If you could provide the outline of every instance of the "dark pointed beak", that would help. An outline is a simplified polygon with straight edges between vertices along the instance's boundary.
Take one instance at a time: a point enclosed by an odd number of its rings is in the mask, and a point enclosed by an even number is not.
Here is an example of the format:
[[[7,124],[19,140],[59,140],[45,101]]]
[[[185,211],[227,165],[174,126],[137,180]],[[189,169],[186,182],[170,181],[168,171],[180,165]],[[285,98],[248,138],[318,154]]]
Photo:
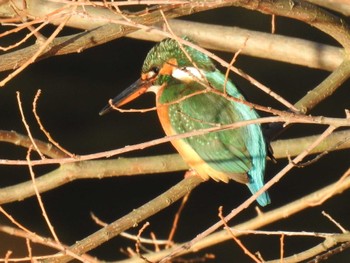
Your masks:
[[[137,81],[136,81],[126,89],[123,91],[112,100],[110,104],[106,105],[99,113],[99,115],[103,115],[113,110],[113,109],[112,105],[116,107],[119,107],[135,99],[147,91],[147,90],[152,84],[152,82],[147,80],[138,79]]]

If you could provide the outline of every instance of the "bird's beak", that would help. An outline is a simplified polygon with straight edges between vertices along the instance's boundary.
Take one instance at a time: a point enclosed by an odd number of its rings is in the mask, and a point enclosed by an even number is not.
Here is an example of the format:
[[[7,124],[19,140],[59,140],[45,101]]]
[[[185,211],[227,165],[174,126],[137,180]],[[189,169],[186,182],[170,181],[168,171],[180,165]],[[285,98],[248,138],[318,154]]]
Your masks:
[[[119,107],[135,99],[147,91],[147,90],[152,84],[152,82],[148,80],[144,80],[140,78],[114,98],[111,102],[111,103],[105,106],[98,114],[103,115],[113,110],[113,106],[118,107]]]

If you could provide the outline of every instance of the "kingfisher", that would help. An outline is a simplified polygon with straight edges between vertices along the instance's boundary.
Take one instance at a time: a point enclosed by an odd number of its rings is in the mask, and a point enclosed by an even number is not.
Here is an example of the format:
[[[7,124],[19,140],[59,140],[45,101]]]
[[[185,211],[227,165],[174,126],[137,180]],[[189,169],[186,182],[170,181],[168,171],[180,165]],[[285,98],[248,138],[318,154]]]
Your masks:
[[[100,111],[100,116],[133,100],[146,92],[154,92],[156,96],[156,109],[161,124],[167,136],[193,132],[199,130],[231,124],[237,122],[259,118],[258,113],[252,108],[241,102],[245,100],[239,89],[216,68],[212,60],[205,54],[186,44],[182,44],[177,40],[168,38],[161,41],[150,50],[144,61],[139,79],[118,95]],[[260,124],[251,124],[235,129],[228,129],[174,140],[170,141],[193,172],[206,181],[210,178],[227,183],[232,180],[245,184],[253,194],[263,187],[267,151],[267,147]],[[264,191],[256,200],[262,206],[269,204],[270,200],[268,193]],[[188,38],[184,37],[183,39],[192,43]],[[235,98],[239,100],[229,99]]]

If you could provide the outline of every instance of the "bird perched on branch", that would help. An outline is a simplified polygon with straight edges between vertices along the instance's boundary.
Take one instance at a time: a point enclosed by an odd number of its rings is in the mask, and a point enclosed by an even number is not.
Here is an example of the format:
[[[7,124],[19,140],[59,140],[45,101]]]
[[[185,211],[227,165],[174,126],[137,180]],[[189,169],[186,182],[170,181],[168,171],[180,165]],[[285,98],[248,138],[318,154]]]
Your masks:
[[[152,48],[146,57],[142,67],[141,78],[113,99],[111,103],[101,110],[100,115],[113,109],[112,105],[119,107],[131,101],[146,92],[153,91],[156,95],[156,106],[159,119],[164,130],[167,135],[173,135],[193,132],[193,131],[226,125],[242,121],[260,118],[256,111],[243,103],[244,98],[236,86],[219,71],[208,56],[192,47],[172,39],[165,39]],[[240,183],[245,183],[253,194],[263,187],[267,147],[259,124],[250,124],[239,128],[222,130],[170,141],[194,173],[206,180],[210,178],[227,183],[231,179]],[[264,191],[257,199],[258,203],[263,206],[270,203],[269,195]]]

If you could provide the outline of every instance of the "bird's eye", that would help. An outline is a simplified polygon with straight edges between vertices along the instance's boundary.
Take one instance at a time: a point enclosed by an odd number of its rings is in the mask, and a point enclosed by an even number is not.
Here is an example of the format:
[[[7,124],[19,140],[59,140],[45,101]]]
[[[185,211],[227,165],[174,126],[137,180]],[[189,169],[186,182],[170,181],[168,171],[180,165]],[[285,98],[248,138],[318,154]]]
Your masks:
[[[152,71],[156,74],[158,74],[160,69],[158,68],[160,67],[155,67],[157,66],[153,67],[152,67],[151,71]]]

